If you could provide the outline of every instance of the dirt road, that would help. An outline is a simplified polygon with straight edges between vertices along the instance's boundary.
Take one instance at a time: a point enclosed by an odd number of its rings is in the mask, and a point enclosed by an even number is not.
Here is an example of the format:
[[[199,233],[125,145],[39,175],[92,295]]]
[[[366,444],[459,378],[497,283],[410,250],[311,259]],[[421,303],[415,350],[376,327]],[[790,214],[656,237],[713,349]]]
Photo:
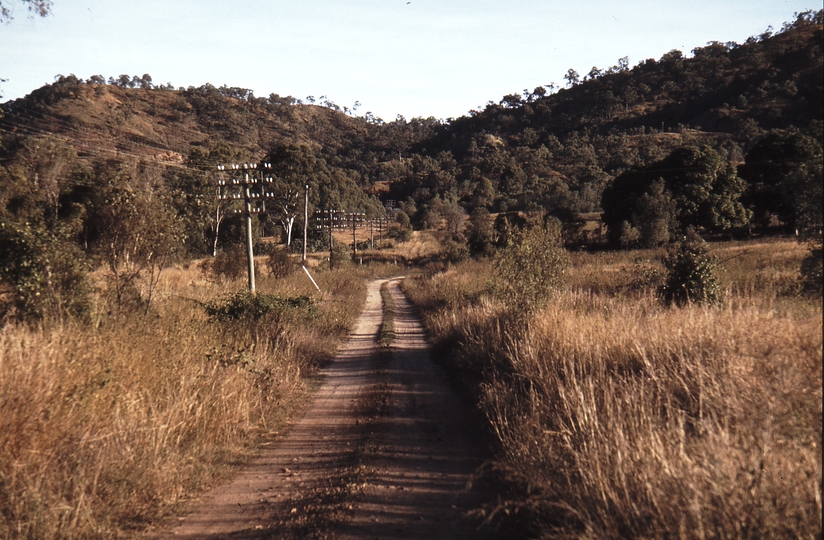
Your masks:
[[[333,362],[323,373],[325,380],[310,407],[283,438],[252,462],[231,482],[209,492],[175,528],[152,534],[152,538],[250,539],[255,538],[426,539],[477,538],[481,535],[464,515],[479,502],[467,486],[473,472],[487,457],[481,435],[473,427],[477,423],[448,386],[439,368],[431,361],[421,324],[395,280],[388,283],[395,305],[395,339],[390,354],[380,354],[376,342],[382,319],[381,280],[370,283],[365,308],[349,338]]]

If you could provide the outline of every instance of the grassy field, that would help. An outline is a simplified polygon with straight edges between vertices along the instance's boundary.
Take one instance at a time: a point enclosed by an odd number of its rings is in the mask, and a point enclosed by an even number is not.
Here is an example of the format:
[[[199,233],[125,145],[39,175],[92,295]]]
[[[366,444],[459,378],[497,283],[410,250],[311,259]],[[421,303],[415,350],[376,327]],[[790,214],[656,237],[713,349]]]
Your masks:
[[[476,481],[492,484],[500,495],[498,502],[479,511],[487,523],[514,537],[595,538],[821,538],[822,316],[820,300],[798,296],[797,275],[806,248],[792,241],[719,243],[711,247],[720,263],[719,277],[726,292],[724,305],[666,308],[654,294],[663,272],[659,252],[574,253],[566,287],[538,311],[526,317],[500,301],[490,263],[472,261],[406,282],[405,289],[422,311],[438,357],[467,395],[482,409],[499,447],[499,462],[488,466]]]
[[[109,313],[101,303],[90,324],[53,324],[40,328],[6,324],[0,331],[0,538],[115,538],[135,536],[204,489],[230,474],[258,447],[275,437],[307,395],[319,367],[331,358],[339,342],[353,322],[364,299],[366,277],[394,271],[394,267],[350,267],[342,271],[313,270],[323,292],[317,292],[301,270],[282,280],[260,275],[257,290],[283,298],[310,296],[311,306],[277,310],[256,320],[220,321],[208,317],[202,305],[244,288],[246,279],[225,283],[206,278],[197,264],[171,269],[164,273],[157,300],[147,315]]]

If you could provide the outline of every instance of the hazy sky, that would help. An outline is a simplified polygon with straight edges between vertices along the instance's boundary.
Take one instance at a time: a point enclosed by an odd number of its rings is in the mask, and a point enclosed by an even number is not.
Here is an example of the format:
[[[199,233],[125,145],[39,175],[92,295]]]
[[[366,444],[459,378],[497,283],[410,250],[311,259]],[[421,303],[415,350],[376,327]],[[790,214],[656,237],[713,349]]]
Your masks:
[[[820,0],[630,0],[619,2],[596,0],[305,0],[301,2],[277,0],[55,0],[51,17],[30,19],[23,5],[9,0],[16,19],[0,28],[0,70],[2,101],[22,97],[61,74],[81,77],[150,74],[156,84],[170,82],[177,87],[208,83],[249,88],[259,97],[274,93],[300,98],[325,96],[342,107],[361,101],[360,115],[370,111],[388,121],[397,115],[445,118],[460,116],[490,100],[499,101],[503,95],[551,83],[564,84],[563,75],[572,67],[583,76],[594,66],[605,69],[627,55],[632,66],[647,58],[659,58],[672,48],[688,52],[712,40],[741,42],[773,25],[777,30],[797,12],[821,8]]]

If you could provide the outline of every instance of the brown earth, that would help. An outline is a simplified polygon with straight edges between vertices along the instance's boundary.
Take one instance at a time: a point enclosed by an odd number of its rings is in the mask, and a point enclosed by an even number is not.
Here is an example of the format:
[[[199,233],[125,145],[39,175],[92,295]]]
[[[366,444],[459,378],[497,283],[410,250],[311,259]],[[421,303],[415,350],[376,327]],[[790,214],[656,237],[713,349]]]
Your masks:
[[[380,288],[384,280],[370,282],[365,308],[334,362],[323,371],[324,382],[302,418],[296,421],[287,434],[254,460],[231,482],[207,493],[176,526],[150,534],[151,538],[251,539],[256,538],[425,539],[478,538],[485,535],[466,514],[481,504],[480,494],[468,488],[474,472],[489,455],[475,418],[448,386],[444,374],[432,361],[419,319],[399,288],[397,278],[387,283],[395,304],[395,339],[389,353],[378,350],[377,337],[383,316]]]

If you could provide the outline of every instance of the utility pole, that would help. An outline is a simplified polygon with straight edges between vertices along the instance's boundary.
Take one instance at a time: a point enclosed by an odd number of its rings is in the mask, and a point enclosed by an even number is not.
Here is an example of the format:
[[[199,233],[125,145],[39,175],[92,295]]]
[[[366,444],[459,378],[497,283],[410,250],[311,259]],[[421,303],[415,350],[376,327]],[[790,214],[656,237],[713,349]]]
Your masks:
[[[249,173],[244,173],[244,182],[243,186],[244,190],[246,233],[246,241],[248,286],[250,291],[254,293],[256,291],[255,280],[254,254],[253,249],[252,219],[251,192],[249,186]]]
[[[353,261],[355,261],[357,257],[357,239],[356,230],[359,222],[366,213],[351,212],[345,215],[351,220],[352,229],[353,247]]]
[[[333,249],[334,240],[333,237],[333,231],[334,223],[333,225],[334,214],[334,210],[330,208],[327,212],[329,217],[329,239],[330,261],[331,259],[331,253]]]
[[[252,163],[242,164],[219,165],[217,170],[229,172],[232,176],[231,180],[218,179],[219,193],[219,199],[239,200],[244,199],[244,210],[235,210],[235,213],[243,212],[245,216],[248,288],[252,292],[256,292],[252,226],[252,213],[259,213],[265,209],[264,202],[266,198],[275,198],[275,194],[266,188],[265,184],[273,184],[272,176],[266,176],[265,170],[271,170],[271,164],[267,163],[258,164]]]
[[[350,214],[352,225],[353,250],[353,262],[355,262],[357,258],[357,247],[356,224],[356,218],[357,220],[356,214],[352,213],[354,214]]]
[[[305,265],[307,258],[308,227],[308,212],[309,190],[309,184],[305,184],[304,211],[304,223],[303,240],[303,244],[302,263]]]

